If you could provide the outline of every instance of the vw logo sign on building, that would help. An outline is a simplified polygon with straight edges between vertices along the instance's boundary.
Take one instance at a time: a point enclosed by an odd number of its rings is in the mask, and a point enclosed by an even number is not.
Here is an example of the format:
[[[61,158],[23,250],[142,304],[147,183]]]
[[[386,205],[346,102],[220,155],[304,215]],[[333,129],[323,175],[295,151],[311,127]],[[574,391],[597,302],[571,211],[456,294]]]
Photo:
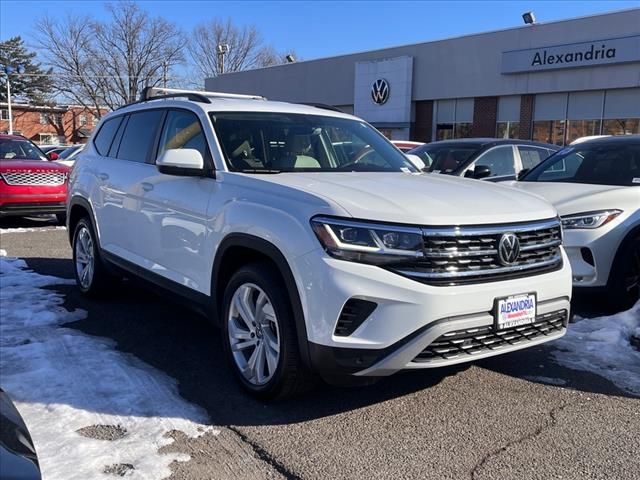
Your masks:
[[[386,80],[381,78],[374,81],[371,87],[371,95],[373,102],[379,105],[382,105],[387,102],[390,94],[390,89],[389,84]]]
[[[501,264],[506,266],[514,263],[518,259],[520,251],[520,243],[518,237],[512,233],[504,233],[500,239],[498,247],[498,254]]]

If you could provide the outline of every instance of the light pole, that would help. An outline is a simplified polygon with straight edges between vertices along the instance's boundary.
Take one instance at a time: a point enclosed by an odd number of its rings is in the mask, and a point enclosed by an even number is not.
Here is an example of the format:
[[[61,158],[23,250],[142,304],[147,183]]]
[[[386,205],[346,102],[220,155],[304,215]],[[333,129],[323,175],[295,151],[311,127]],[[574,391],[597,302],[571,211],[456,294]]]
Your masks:
[[[217,50],[219,58],[220,72],[218,73],[223,74],[224,72],[224,62],[225,56],[228,52],[229,50],[229,46],[226,42],[217,46]]]
[[[6,75],[7,102],[8,106],[8,115],[9,125],[8,134],[11,135],[13,134],[13,123],[12,112],[11,99],[10,76],[14,71],[13,67],[5,64],[3,70]],[[21,75],[25,70],[23,65],[17,65],[16,70],[17,74]]]

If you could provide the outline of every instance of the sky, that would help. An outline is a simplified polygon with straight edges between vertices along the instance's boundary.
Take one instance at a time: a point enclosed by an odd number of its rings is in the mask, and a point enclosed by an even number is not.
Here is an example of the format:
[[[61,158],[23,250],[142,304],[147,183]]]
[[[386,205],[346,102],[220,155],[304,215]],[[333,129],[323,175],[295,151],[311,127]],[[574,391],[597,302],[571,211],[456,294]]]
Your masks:
[[[273,1],[269,2],[243,1],[209,1],[145,0],[137,2],[151,14],[162,16],[176,23],[186,31],[212,17],[230,17],[237,24],[256,25],[266,42],[283,52],[294,50],[299,57],[307,60],[340,54],[446,38],[465,34],[496,30],[522,25],[521,14],[532,10],[540,23],[629,8],[640,8],[640,0],[614,1],[397,1]],[[68,13],[76,15],[92,15],[98,18],[105,17],[104,2],[92,0],[58,1],[0,0],[0,41],[20,34],[30,45],[29,37],[33,35],[35,19],[43,16],[64,18]]]

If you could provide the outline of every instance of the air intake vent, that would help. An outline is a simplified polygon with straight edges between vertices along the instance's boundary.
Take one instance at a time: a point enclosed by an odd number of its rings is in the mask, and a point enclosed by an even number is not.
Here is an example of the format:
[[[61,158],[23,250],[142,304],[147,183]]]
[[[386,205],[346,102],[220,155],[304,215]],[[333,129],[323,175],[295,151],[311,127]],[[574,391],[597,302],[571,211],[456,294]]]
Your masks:
[[[351,298],[347,301],[339,317],[335,330],[335,336],[349,336],[365,321],[378,305],[376,303],[364,300]]]

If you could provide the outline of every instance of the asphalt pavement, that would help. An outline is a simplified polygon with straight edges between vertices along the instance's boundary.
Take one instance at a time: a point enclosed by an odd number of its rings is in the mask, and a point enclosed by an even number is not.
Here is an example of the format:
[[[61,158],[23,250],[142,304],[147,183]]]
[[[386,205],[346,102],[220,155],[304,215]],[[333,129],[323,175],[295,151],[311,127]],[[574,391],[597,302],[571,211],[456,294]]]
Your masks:
[[[504,355],[462,367],[401,373],[368,387],[342,388],[323,386],[302,397],[282,403],[264,404],[247,397],[237,386],[223,359],[219,334],[206,320],[138,285],[125,281],[101,301],[85,299],[73,285],[55,287],[66,295],[66,309],[82,308],[89,313],[86,319],[66,325],[86,333],[115,340],[118,349],[131,354],[178,380],[180,394],[187,400],[203,407],[220,433],[193,439],[174,431],[175,442],[164,449],[188,453],[192,460],[172,465],[174,479],[256,479],[263,478],[340,479],[415,478],[436,479],[640,479],[640,399],[623,392],[607,380],[595,375],[558,366],[552,359],[553,344]],[[11,256],[23,257],[36,272],[72,279],[71,253],[66,232],[45,221],[0,220],[0,228],[32,228],[36,231],[1,231],[0,246]],[[595,314],[598,304],[577,305],[577,313]]]

